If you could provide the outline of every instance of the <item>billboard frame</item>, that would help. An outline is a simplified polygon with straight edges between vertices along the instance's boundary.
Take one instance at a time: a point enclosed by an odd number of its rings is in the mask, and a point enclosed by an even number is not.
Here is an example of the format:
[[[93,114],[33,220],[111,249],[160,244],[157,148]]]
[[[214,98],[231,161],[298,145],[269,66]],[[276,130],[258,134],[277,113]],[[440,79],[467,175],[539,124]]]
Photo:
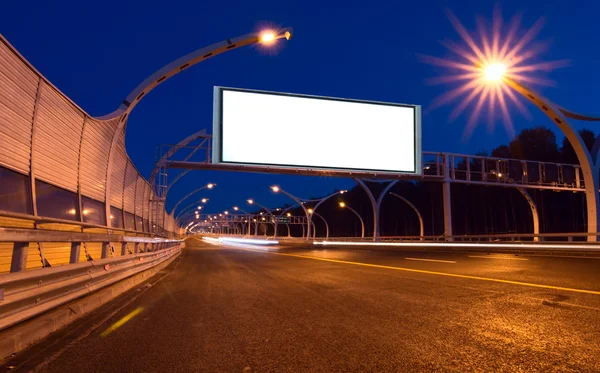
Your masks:
[[[211,163],[215,165],[227,165],[238,168],[240,172],[245,168],[249,172],[255,172],[260,169],[272,171],[280,170],[284,173],[294,172],[300,174],[328,174],[332,175],[341,174],[366,174],[370,175],[377,174],[384,174],[397,176],[418,177],[422,176],[423,172],[422,156],[421,105],[406,104],[354,99],[282,92],[214,86],[213,93],[213,134]],[[223,142],[223,91],[230,91],[303,98],[380,105],[413,108],[414,152],[414,172],[376,169],[367,169],[301,165],[290,165],[244,162],[231,162],[222,160]]]

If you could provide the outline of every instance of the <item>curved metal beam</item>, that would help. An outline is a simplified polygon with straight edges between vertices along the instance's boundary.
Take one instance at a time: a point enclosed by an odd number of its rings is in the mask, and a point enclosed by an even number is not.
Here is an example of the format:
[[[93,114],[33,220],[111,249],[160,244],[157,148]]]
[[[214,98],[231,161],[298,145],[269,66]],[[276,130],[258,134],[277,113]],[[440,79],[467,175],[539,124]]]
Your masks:
[[[155,177],[159,169],[161,164],[167,161],[169,157],[170,157],[182,148],[186,146],[191,142],[199,138],[203,137],[207,137],[206,130],[207,129],[203,129],[185,138],[175,145],[164,154],[162,156],[155,164],[155,166],[152,171],[149,181],[154,184]],[[186,159],[186,160],[198,150],[196,148]],[[198,147],[202,146],[205,141],[203,141]]]
[[[532,215],[533,223],[533,231],[534,235],[535,235],[539,235],[540,231],[539,230],[539,214],[535,202],[524,188],[519,188],[516,189],[524,196],[528,203],[529,204]],[[534,243],[539,241],[539,237],[538,236],[534,236],[533,239]]]
[[[357,216],[361,224],[361,238],[364,238],[365,230],[364,222],[362,218],[358,212],[348,205],[346,204],[344,204],[344,208],[347,208]]]
[[[310,212],[309,214],[308,210],[301,201],[301,200],[291,194],[280,188],[279,187],[278,191],[283,193],[287,196],[294,200],[304,211],[308,222],[307,225],[307,241],[311,236],[310,231],[311,233],[311,224],[310,226],[311,219]]]
[[[313,213],[316,217],[317,216],[325,223],[326,231],[326,241],[329,237],[329,226],[326,220],[321,215],[313,211],[312,215]],[[315,231],[313,235],[313,237],[316,237],[316,228]]]
[[[248,45],[260,42],[261,32],[254,32],[245,35],[219,42],[203,48],[198,49],[177,59],[163,67],[151,75],[137,86],[123,101],[117,110],[97,119],[106,120],[121,116],[126,117],[140,101],[144,97],[154,88],[168,79],[196,64],[220,54]],[[292,34],[292,28],[284,28],[276,31],[275,39],[279,39],[284,38],[289,39]]]
[[[585,187],[587,214],[587,227],[588,233],[598,234],[599,212],[600,203],[598,193],[600,185],[598,166],[577,131],[571,126],[567,120],[566,112],[570,115],[569,118],[575,118],[575,114],[559,108],[550,101],[539,96],[514,80],[505,78],[504,81],[513,89],[524,96],[533,103],[557,125],[571,144],[577,156],[582,171]],[[597,241],[597,235],[589,235],[588,241]]]
[[[375,197],[363,180],[354,177],[355,183],[356,181],[366,193],[372,205],[374,221],[373,239],[378,240],[380,236],[380,227],[379,223],[380,211],[380,207],[384,197],[387,193],[399,180],[390,181],[388,185],[384,189],[376,200]]]
[[[412,204],[409,200],[402,196],[396,193],[392,192],[388,193],[402,200],[412,208],[417,215],[418,219],[419,219],[420,229],[420,240],[423,241],[424,237],[424,224],[422,216],[419,211],[414,204]]]
[[[219,54],[244,46],[256,43],[260,41],[260,33],[254,32],[233,39],[229,39],[192,52],[164,66],[142,82],[124,99],[118,109],[107,115],[95,118],[104,121],[118,118],[118,122],[110,145],[106,169],[110,171],[113,161],[116,146],[120,134],[125,128],[129,114],[137,104],[147,93],[166,80],[186,69],[209,58],[213,57]],[[292,28],[286,28],[276,31],[275,39],[285,38],[290,39],[292,32]],[[106,190],[110,191],[112,180],[112,172],[107,172],[105,187]],[[109,217],[111,208],[105,207],[107,226],[111,226]],[[105,197],[106,206],[110,203],[108,198]]]
[[[199,188],[189,193],[178,201],[171,211],[171,215],[172,214],[176,211],[177,208],[183,201],[191,196],[196,193],[204,189],[211,189],[206,185],[204,186]],[[213,187],[217,185],[212,183]]]
[[[600,121],[600,116],[586,115],[582,114],[573,112],[567,109],[561,108],[557,109],[566,117],[572,119],[583,121]],[[598,162],[597,157],[598,153],[600,150],[600,136],[595,139],[595,140],[591,150],[591,158],[595,164]]]

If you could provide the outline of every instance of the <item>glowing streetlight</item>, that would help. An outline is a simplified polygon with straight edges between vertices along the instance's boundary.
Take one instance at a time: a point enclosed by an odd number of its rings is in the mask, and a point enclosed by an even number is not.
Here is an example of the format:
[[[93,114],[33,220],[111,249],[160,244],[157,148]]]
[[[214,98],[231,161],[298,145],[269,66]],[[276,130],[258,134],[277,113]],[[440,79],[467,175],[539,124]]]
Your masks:
[[[503,79],[507,69],[506,65],[503,63],[493,63],[485,67],[485,78],[489,81],[496,82],[494,81],[499,81]]]
[[[248,199],[247,202],[249,204],[253,204],[254,202],[254,200],[250,199]]]
[[[288,212],[286,215],[288,216],[286,217],[291,217],[292,215],[292,214]]]
[[[361,238],[364,238],[365,231],[364,222],[362,218],[359,213],[345,203],[345,202],[342,201],[338,203],[341,208],[345,208],[349,210],[355,214],[358,218],[361,224]]]
[[[224,211],[224,214],[227,215],[230,213],[228,211]]]
[[[233,210],[238,211],[239,209],[236,205],[235,207],[234,205]]]
[[[521,18],[515,17],[504,39],[501,34],[502,16],[496,7],[491,35],[484,30],[480,31],[481,42],[479,46],[455,15],[449,12],[448,16],[455,29],[467,45],[446,44],[447,48],[461,60],[424,56],[424,60],[431,64],[446,67],[458,73],[439,77],[436,83],[462,83],[458,87],[448,91],[438,98],[432,107],[439,106],[459,97],[465,96],[460,103],[450,114],[450,119],[456,119],[472,102],[476,102],[465,131],[465,135],[470,135],[485,104],[488,104],[490,118],[489,123],[493,124],[493,115],[496,108],[501,110],[505,126],[509,135],[514,136],[514,131],[507,104],[510,100],[524,115],[529,115],[528,109],[517,99],[515,93],[519,93],[537,107],[558,126],[574,149],[580,164],[586,190],[586,198],[588,241],[596,241],[600,220],[600,197],[598,193],[600,186],[599,178],[600,164],[596,158],[600,147],[600,140],[597,139],[590,152],[577,131],[568,120],[600,121],[600,117],[596,117],[578,114],[557,105],[542,97],[523,84],[528,84],[545,86],[552,85],[550,81],[538,75],[570,64],[565,60],[532,63],[532,59],[538,56],[544,49],[532,44],[542,25],[541,19],[519,39],[515,36]]]
[[[292,37],[291,31],[280,32],[273,30],[265,30],[260,33],[260,34],[258,39],[260,43],[265,45],[269,45],[273,44],[276,40],[286,38],[284,39],[288,40]]]
[[[201,201],[202,203],[206,203],[208,200],[208,198],[202,198]]]
[[[266,31],[261,34],[259,38],[260,38],[260,42],[265,44],[269,44],[276,40],[275,37],[276,37],[274,32],[270,31]]]
[[[307,213],[311,214],[315,211],[311,208],[310,208],[306,210],[309,212]]]

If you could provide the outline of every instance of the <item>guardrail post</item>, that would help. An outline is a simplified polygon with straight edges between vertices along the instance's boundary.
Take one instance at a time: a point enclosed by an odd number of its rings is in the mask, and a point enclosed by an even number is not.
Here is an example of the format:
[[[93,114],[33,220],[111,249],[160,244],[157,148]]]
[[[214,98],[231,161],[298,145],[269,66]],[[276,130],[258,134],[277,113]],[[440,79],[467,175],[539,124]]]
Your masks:
[[[108,255],[110,247],[110,243],[108,242],[102,242],[101,258],[104,259],[104,258],[108,258]]]
[[[148,252],[149,250],[149,245],[148,243],[144,243],[143,250],[144,252]]]
[[[127,242],[123,242],[122,244],[121,242],[121,256],[123,256],[127,255],[127,251],[128,245],[127,247]]]
[[[10,272],[20,272],[26,268],[26,263],[28,254],[29,242],[15,242],[13,248],[13,252],[12,256]]]
[[[72,242],[71,244],[70,259],[69,263],[73,264],[74,263],[78,263],[80,254],[81,246],[81,242]]]
[[[139,253],[139,249],[140,243],[136,242],[134,245],[134,252],[135,254]]]

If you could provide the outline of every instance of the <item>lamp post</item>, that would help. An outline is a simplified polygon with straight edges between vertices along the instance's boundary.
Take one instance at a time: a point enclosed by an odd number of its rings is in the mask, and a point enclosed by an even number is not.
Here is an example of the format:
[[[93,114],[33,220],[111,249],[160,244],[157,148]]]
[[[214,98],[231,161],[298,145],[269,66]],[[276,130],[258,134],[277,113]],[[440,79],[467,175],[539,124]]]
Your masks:
[[[342,208],[347,208],[357,216],[361,224],[361,238],[364,238],[365,230],[364,222],[362,218],[359,213],[352,208],[344,202],[340,202],[339,205]]]
[[[312,220],[311,215],[308,211],[303,202],[297,197],[282,189],[281,187],[275,185],[270,187],[272,191],[276,193],[280,192],[293,199],[297,204],[301,206],[305,213],[308,222],[307,227],[307,234],[306,236],[308,240],[311,236],[311,224]],[[347,192],[347,190],[342,190],[333,193],[329,195],[318,200],[318,201],[314,208],[312,208],[313,212],[324,202],[330,198],[334,196],[339,194],[343,194]],[[328,229],[327,223],[324,219],[325,223]]]
[[[249,236],[251,231],[251,221],[250,214],[246,211],[242,209],[237,206],[233,206],[233,210],[236,211],[240,211],[246,214],[248,223],[248,226],[246,234],[247,235]]]
[[[423,241],[424,239],[424,224],[422,216],[419,211],[414,204],[413,204],[404,197],[400,195],[393,192],[388,193],[402,200],[412,208],[417,215],[418,219],[419,219],[420,231],[420,240]]]
[[[189,193],[178,201],[173,208],[171,212],[172,215],[176,210],[179,205],[186,199],[198,192],[205,189],[211,189],[217,185],[213,183],[210,183],[197,189]]]
[[[197,206],[198,211],[199,210],[203,208],[198,204],[200,203],[204,204],[208,202],[209,199],[207,198],[202,198],[188,205],[179,212],[175,217],[176,221],[178,219],[176,218],[180,216],[186,211],[194,206]]]
[[[170,78],[194,65],[220,54],[248,45],[257,44],[270,45],[280,39],[290,40],[292,33],[291,27],[277,30],[265,30],[248,34],[213,44],[207,47],[198,49],[171,62],[152,74],[141,83],[125,98],[117,109],[108,115],[96,118],[103,121],[118,120],[111,143],[108,158],[108,168],[105,189],[105,200],[109,201],[109,194],[111,190],[112,176],[111,168],[114,160],[118,141],[124,130],[131,112],[144,97],[154,88]],[[157,193],[157,208],[162,202],[163,209],[166,188],[161,188]],[[106,222],[110,225],[110,206],[107,202],[105,209]]]
[[[248,204],[252,205],[254,204],[265,210],[267,214],[271,215],[273,218],[272,210],[260,204],[253,199],[248,199],[247,202]],[[261,222],[259,222],[255,224],[255,236],[257,236],[258,228],[258,224]],[[277,232],[275,232],[274,235],[275,238],[277,236]],[[265,229],[265,235],[266,233],[266,227]]]
[[[310,208],[308,210],[310,214],[318,217],[324,222],[326,229],[326,241],[329,237],[329,226],[326,220],[319,214],[314,211],[314,209]],[[313,233],[313,238],[316,237],[316,227]],[[311,218],[311,222],[312,224],[312,220]]]
[[[513,41],[514,32],[510,31],[503,40],[500,34],[500,16],[494,20],[491,38],[482,31],[481,35],[484,45],[479,45],[454,15],[450,13],[449,17],[453,26],[465,43],[465,47],[448,47],[460,60],[426,57],[426,62],[434,65],[450,67],[455,74],[442,77],[439,82],[459,82],[460,86],[443,94],[438,100],[438,105],[462,95],[467,95],[450,115],[456,117],[471,103],[476,101],[475,109],[466,129],[471,131],[485,101],[489,100],[490,108],[500,108],[511,132],[512,127],[506,102],[510,100],[522,110],[526,110],[515,96],[516,92],[532,103],[559,128],[573,148],[579,162],[584,180],[586,200],[588,241],[597,241],[600,218],[599,173],[600,163],[596,157],[600,148],[600,140],[597,138],[590,152],[576,130],[568,120],[600,121],[600,117],[579,114],[557,105],[526,87],[523,83],[534,84],[545,83],[534,75],[527,75],[539,71],[547,71],[563,66],[565,61],[543,62],[532,62],[532,58],[537,57],[539,50],[534,47],[527,49],[536,36],[535,26],[530,30],[517,43]],[[495,47],[489,48],[488,40],[493,40]],[[449,202],[447,209],[450,213]]]

